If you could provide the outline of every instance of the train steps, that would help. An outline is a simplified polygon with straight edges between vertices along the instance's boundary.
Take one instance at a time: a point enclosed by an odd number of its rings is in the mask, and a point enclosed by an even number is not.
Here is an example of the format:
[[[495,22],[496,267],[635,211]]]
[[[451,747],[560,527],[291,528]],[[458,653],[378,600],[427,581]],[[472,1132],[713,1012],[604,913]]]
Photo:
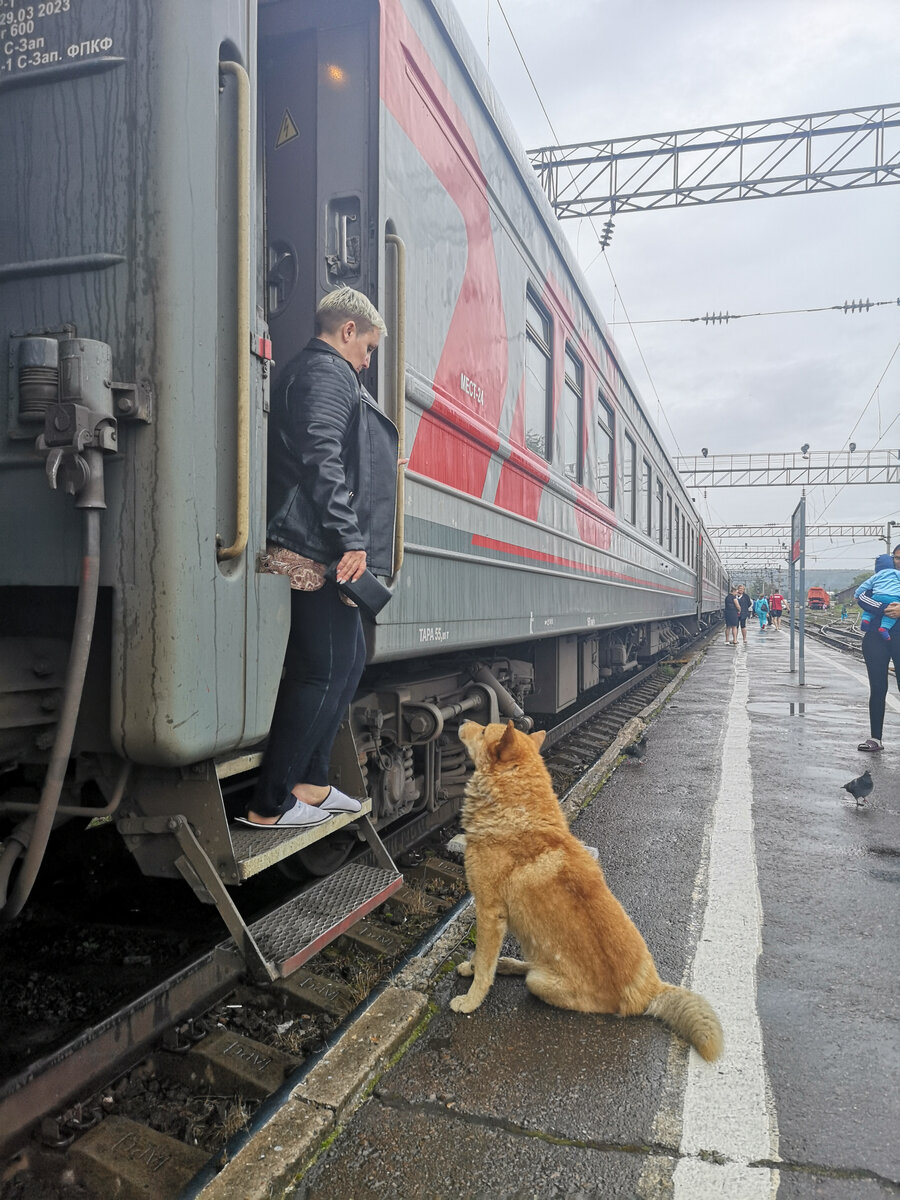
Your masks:
[[[116,821],[120,832],[146,874],[184,879],[203,903],[215,904],[252,976],[273,981],[287,976],[403,886],[403,878],[371,822],[371,799],[364,799],[359,813],[339,813],[312,827],[278,831],[227,822],[219,781],[234,773],[230,763],[212,765],[195,779],[183,781],[178,788],[160,787],[154,779],[136,783],[133,806]],[[228,890],[346,826],[368,844],[370,865],[353,861],[293,895],[284,904],[248,924]],[[254,756],[242,756],[238,771],[255,768]]]

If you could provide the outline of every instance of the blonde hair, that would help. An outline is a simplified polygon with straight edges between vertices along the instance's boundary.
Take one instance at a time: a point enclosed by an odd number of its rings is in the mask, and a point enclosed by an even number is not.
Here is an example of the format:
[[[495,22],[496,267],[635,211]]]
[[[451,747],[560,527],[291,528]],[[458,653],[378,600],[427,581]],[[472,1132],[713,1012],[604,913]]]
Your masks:
[[[365,295],[349,287],[343,287],[324,296],[317,306],[315,318],[315,334],[325,333],[334,334],[346,321],[354,321],[357,327],[357,332],[364,334],[371,329],[376,329],[385,337],[387,333],[386,326],[377,309]]]

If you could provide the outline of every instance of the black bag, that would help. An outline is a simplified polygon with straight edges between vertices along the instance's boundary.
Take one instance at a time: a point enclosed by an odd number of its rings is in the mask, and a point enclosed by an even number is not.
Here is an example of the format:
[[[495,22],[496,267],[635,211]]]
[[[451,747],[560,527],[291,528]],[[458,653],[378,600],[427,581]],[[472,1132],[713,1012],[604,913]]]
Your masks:
[[[355,581],[346,581],[337,585],[340,591],[355,603],[372,621],[393,597],[393,590],[385,584],[367,568],[363,575]],[[328,570],[329,578],[334,582],[336,578],[336,564]]]

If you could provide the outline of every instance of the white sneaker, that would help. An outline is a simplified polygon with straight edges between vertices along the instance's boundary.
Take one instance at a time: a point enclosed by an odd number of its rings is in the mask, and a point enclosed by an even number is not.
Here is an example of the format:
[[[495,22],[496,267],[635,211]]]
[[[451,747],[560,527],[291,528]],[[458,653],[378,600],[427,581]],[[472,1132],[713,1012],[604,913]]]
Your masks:
[[[317,825],[327,820],[333,815],[332,811],[325,810],[323,806],[313,806],[298,800],[292,807],[280,815],[277,821],[273,823],[265,823],[251,820],[245,817],[239,817],[235,818],[238,822],[263,831],[269,830],[292,829]]]
[[[332,786],[327,796],[318,807],[331,813],[340,812],[360,812],[362,802],[349,796]]]

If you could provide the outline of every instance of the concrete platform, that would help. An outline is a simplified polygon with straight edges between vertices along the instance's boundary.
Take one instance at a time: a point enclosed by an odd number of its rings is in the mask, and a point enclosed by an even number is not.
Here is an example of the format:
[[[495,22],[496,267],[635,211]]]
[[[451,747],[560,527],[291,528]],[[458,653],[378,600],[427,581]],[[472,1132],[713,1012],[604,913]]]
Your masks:
[[[867,686],[863,664],[836,651],[808,645],[804,689],[788,671],[788,632],[750,630],[748,646],[713,645],[650,727],[643,762],[624,761],[572,828],[584,841],[597,846],[608,881],[646,938],[663,978],[703,991],[718,1010],[727,1036],[724,1059],[710,1067],[659,1023],[645,1018],[621,1020],[554,1010],[531,997],[520,978],[499,977],[483,1006],[469,1018],[450,1012],[447,1002],[469,983],[448,972],[432,985],[433,1017],[395,1064],[385,1059],[373,1091],[354,1113],[340,1102],[341,1083],[332,1073],[330,1106],[343,1128],[289,1195],[323,1199],[563,1196],[758,1200],[871,1200],[900,1194],[900,938],[900,702],[895,689],[889,697],[884,753],[874,761],[855,749],[867,732]],[[841,785],[869,766],[876,785],[867,807],[859,810]],[[464,925],[441,940],[441,954],[451,953],[465,933]],[[423,978],[410,975],[409,987],[424,990]]]

